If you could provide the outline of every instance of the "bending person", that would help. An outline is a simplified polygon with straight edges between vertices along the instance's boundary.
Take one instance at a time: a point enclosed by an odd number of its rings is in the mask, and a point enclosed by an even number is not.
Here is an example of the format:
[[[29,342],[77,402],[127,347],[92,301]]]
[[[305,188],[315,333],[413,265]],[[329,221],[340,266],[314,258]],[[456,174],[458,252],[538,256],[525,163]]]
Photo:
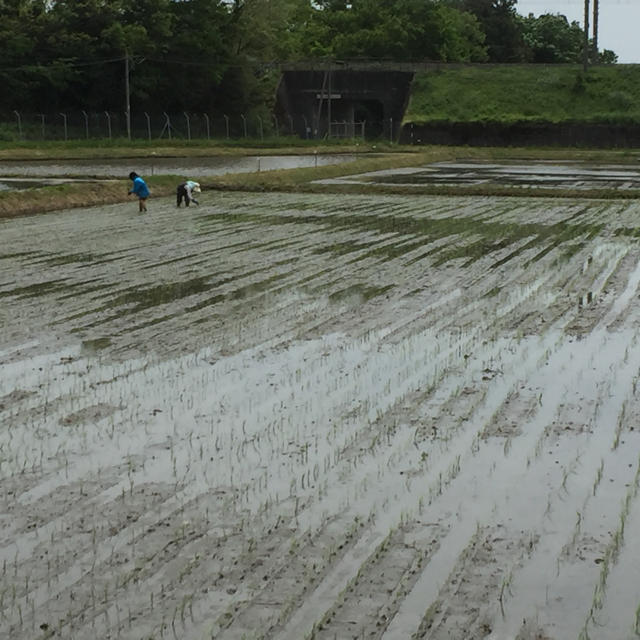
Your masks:
[[[199,183],[188,179],[187,181],[183,182],[178,185],[176,193],[177,199],[177,207],[180,207],[183,198],[187,207],[193,202],[197,205],[199,204],[193,194],[202,192]]]

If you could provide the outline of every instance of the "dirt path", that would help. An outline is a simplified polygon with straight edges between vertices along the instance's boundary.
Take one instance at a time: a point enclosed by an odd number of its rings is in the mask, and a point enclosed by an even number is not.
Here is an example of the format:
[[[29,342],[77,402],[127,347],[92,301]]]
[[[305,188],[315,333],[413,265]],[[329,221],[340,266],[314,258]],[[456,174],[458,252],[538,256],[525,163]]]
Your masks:
[[[147,217],[135,213],[135,203],[0,221],[0,480],[0,638],[39,638],[263,638],[504,639],[631,638],[640,633],[640,561],[633,542],[640,532],[639,482],[640,252],[636,236],[640,207],[633,202],[538,199],[232,194],[209,195],[202,207],[176,211],[170,200],[155,200]]]

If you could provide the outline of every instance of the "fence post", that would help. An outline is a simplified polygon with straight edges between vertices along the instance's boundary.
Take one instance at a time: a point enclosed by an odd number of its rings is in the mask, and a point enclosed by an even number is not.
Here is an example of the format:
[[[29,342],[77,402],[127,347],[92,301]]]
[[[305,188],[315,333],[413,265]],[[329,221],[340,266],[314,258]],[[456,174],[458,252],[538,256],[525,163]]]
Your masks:
[[[210,123],[209,119],[208,114],[205,113],[203,114],[206,124],[207,138],[209,141],[210,137]]]
[[[108,111],[103,112],[105,113],[107,121],[108,131],[108,137],[110,141],[112,138],[111,120],[110,115]]]
[[[276,138],[280,137],[279,136],[279,128],[277,116],[274,115],[273,117],[275,125]]]
[[[304,114],[302,117],[304,122],[305,132],[305,136],[307,140],[309,137],[309,132],[310,130],[308,126],[308,122],[306,117]]]
[[[19,139],[22,139],[22,129],[20,113],[16,110],[14,110],[14,114],[16,115],[18,128]]]
[[[246,119],[244,115],[245,114],[240,114],[241,118],[243,122],[244,137],[247,138],[247,130]]]
[[[148,113],[146,112],[144,112],[145,118],[146,118],[148,137],[149,142],[151,139],[151,128],[150,117]]]
[[[226,138],[229,139],[229,117],[226,115],[224,115],[226,128]]]
[[[165,112],[163,112],[165,117],[165,128],[166,128],[168,132],[168,137],[170,141],[171,139],[171,125],[169,115]]]
[[[88,114],[83,109],[82,113],[84,117],[85,123],[85,129],[86,139],[90,138],[89,137],[89,121]]]
[[[261,117],[259,116],[257,116],[257,118],[259,122],[259,126],[260,136],[261,140],[264,140],[263,126],[263,122]]]
[[[390,118],[390,143],[393,143],[394,138],[393,131],[393,118]]]
[[[64,129],[64,140],[67,141],[68,139],[67,121],[67,117],[65,113],[60,113],[63,119]]]
[[[190,120],[189,116],[187,112],[183,112],[186,120],[187,128],[187,137],[190,142],[191,140],[191,135]]]
[[[41,118],[41,132],[42,140],[46,139],[45,138],[45,114],[39,114]]]

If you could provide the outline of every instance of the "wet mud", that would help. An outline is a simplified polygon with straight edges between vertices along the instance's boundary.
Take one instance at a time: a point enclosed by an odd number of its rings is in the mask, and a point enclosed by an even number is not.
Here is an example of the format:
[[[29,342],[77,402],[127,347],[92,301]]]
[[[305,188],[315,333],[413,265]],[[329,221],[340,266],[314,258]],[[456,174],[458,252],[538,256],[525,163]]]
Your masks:
[[[153,199],[145,216],[132,203],[0,221],[0,633],[13,640],[44,638],[263,638],[300,640],[304,638],[629,639],[640,633],[640,566],[634,540],[640,535],[640,397],[638,204],[632,201],[444,197],[204,193],[201,206],[177,210],[172,199]]]

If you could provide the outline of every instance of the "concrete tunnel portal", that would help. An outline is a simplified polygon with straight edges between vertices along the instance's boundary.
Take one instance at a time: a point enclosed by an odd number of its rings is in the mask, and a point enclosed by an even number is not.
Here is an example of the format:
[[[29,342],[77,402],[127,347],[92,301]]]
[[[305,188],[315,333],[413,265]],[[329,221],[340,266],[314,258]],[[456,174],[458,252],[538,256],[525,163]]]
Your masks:
[[[408,102],[413,71],[358,69],[330,66],[319,68],[283,69],[277,91],[275,113],[277,120],[293,134],[305,138],[321,139],[327,137],[359,137],[369,139],[397,140],[399,135],[405,110]]]

